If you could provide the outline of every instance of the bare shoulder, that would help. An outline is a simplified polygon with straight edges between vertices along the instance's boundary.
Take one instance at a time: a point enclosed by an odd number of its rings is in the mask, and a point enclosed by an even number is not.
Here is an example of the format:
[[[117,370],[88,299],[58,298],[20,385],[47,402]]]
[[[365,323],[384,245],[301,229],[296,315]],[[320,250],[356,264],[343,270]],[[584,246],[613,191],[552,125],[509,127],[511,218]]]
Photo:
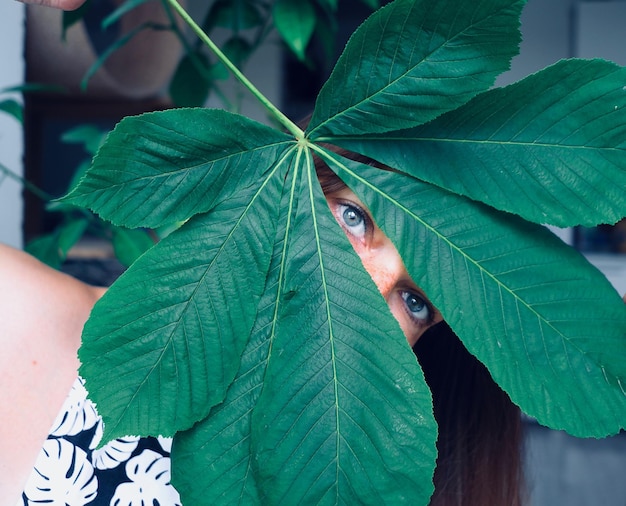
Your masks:
[[[39,364],[36,371],[44,376],[52,371],[54,367],[64,366],[67,373],[76,374],[77,361],[76,356],[80,343],[83,327],[99,295],[96,289],[49,267],[24,252],[4,245],[0,245],[0,345],[4,351],[0,359],[0,380],[3,384],[14,382],[23,375],[31,363]]]
[[[78,364],[77,354],[83,327],[101,291],[48,267],[24,252],[0,244],[0,345],[3,351],[0,355],[0,388],[8,395],[0,396],[0,420],[14,420],[15,423],[0,424],[0,497],[12,498],[11,505],[17,500],[43,442],[76,376]]]
[[[100,290],[85,284],[71,277],[50,268],[22,251],[0,244],[0,342],[7,338],[7,331],[12,331],[14,336],[37,329],[52,329],[62,327],[67,331],[82,327],[91,309],[101,294]]]

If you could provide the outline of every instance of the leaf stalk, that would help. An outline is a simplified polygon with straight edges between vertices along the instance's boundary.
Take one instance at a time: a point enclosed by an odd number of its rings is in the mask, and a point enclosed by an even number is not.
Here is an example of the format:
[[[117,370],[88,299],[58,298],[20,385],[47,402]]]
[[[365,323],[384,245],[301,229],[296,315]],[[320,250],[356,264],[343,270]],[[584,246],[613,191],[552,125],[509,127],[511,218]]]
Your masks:
[[[247,78],[226,56],[219,48],[176,0],[167,0],[172,7],[192,29],[202,42],[207,45],[210,49],[217,57],[232,73],[237,80],[252,93],[255,97],[277,120],[282,125],[299,140],[304,139],[304,132],[293,122],[286,116],[266,97]]]

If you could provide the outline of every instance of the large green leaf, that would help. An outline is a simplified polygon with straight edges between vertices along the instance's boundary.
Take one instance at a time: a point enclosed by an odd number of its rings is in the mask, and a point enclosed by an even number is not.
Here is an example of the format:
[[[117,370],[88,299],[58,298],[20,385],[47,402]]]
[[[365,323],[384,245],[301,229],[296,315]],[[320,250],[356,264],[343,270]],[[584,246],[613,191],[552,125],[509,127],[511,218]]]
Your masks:
[[[105,439],[127,434],[173,435],[205,417],[213,405],[221,402],[238,369],[240,356],[249,336],[255,317],[256,306],[262,294],[269,265],[271,246],[274,240],[278,206],[287,162],[278,164],[256,187],[240,188],[238,192],[209,213],[195,217],[143,255],[109,290],[99,302],[85,328],[79,356],[83,365],[80,370],[91,396],[100,407],[105,423]]]
[[[430,394],[414,355],[380,294],[332,216],[312,170],[308,168],[300,177],[297,207],[292,219],[284,261],[284,280],[262,393],[253,412],[251,442],[254,469],[263,504],[381,504],[426,503],[432,492],[431,474],[434,468],[436,431],[431,408]]]
[[[122,121],[101,149],[93,166],[66,201],[92,208],[110,221],[130,227],[184,225],[138,259],[97,305],[85,329],[81,373],[106,422],[104,439],[127,434],[175,434],[173,474],[187,504],[294,504],[427,503],[432,490],[436,432],[428,387],[399,327],[332,216],[312,172],[309,157],[292,156],[310,141],[256,91],[255,95],[298,140],[252,121],[221,111],[192,109],[150,114]],[[324,154],[370,207],[379,225],[397,245],[410,272],[472,352],[488,366],[494,378],[524,410],[543,423],[579,435],[602,436],[616,432],[626,424],[626,339],[626,307],[605,278],[579,255],[541,227],[425,181],[426,177],[387,172]],[[309,139],[321,142],[341,137],[377,134],[425,125],[424,130],[482,105],[474,134],[491,120],[489,108],[505,126],[514,125],[511,109],[522,119],[527,109],[541,116],[540,123],[526,122],[542,136],[571,120],[559,103],[540,102],[510,109],[526,96],[514,87],[508,110],[500,109],[501,91],[485,92],[517,51],[519,16],[524,0],[397,0],[371,17],[354,35],[319,98],[309,129]],[[592,131],[611,137],[603,125],[609,118],[620,135],[617,116],[602,115],[585,102],[584,86],[567,107]],[[609,208],[619,204],[619,193],[611,194]],[[562,75],[570,86],[577,86],[576,76]],[[432,155],[447,160],[448,153],[441,150]],[[511,184],[510,200],[521,191]],[[252,4],[235,0],[234,8]]]
[[[369,205],[379,225],[395,242],[413,278],[425,291],[470,351],[486,364],[496,381],[524,411],[551,427],[565,430],[577,436],[603,436],[617,432],[626,425],[626,393],[622,387],[626,382],[626,306],[606,278],[577,252],[544,228],[401,174],[385,171],[346,160],[335,162],[342,176]]]
[[[567,60],[560,62],[517,83],[479,95],[466,105],[441,117],[426,125],[408,130],[380,135],[335,140],[343,147],[363,153],[397,169],[497,208],[516,213],[532,221],[562,226],[614,223],[626,215],[626,95],[623,88],[626,81],[626,69],[602,60]]]
[[[397,0],[375,12],[351,37],[331,76],[319,93],[309,129],[313,139],[334,135],[374,133],[413,127],[426,122],[465,103],[475,95],[488,89],[499,74],[508,68],[512,57],[517,54],[520,37],[518,29],[520,12],[525,0],[487,0],[478,2],[445,0]]]
[[[268,160],[275,160],[294,142],[289,136],[247,118],[220,110],[200,109],[175,109],[126,118],[115,127],[98,153],[88,173],[63,201],[91,209],[105,219],[128,228],[148,227],[153,228],[185,220],[197,213],[205,212],[240,189],[255,183],[268,169]]]

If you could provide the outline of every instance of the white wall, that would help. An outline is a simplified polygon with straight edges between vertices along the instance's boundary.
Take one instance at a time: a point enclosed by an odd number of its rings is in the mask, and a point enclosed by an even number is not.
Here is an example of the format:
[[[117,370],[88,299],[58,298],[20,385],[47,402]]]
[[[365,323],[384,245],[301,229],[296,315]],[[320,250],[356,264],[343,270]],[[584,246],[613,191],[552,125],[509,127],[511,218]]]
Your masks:
[[[2,29],[0,33],[0,89],[21,84],[23,80],[24,71],[23,52],[24,22],[25,7],[18,2],[12,2],[2,1],[0,5],[0,19],[2,19]],[[21,185],[12,179],[0,176],[0,242],[18,247],[22,247],[22,210]],[[21,125],[14,119],[5,114],[0,114],[0,163],[21,176],[23,172],[23,139]],[[5,94],[1,94],[0,101],[9,97]],[[19,99],[19,95],[14,96]]]
[[[523,37],[519,55],[513,59],[510,71],[501,75],[496,84],[505,85],[518,80],[547,66],[563,58],[571,57],[571,17],[576,0],[528,0],[521,17],[521,29]]]

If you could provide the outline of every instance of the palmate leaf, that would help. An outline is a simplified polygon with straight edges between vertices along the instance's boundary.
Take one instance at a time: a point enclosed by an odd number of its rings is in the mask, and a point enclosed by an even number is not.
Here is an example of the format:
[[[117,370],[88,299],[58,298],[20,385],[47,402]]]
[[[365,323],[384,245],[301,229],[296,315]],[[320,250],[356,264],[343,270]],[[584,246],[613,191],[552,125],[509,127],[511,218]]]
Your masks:
[[[277,164],[256,187],[241,188],[236,194],[209,213],[195,217],[143,255],[109,290],[99,302],[85,327],[79,356],[83,364],[80,370],[92,398],[100,406],[105,424],[105,439],[128,434],[173,435],[176,431],[187,429],[206,416],[213,405],[221,402],[238,369],[240,356],[254,322],[257,304],[263,291],[275,230],[281,189],[288,160]]]
[[[401,503],[426,504],[432,491],[431,475],[434,467],[436,430],[432,414],[430,394],[414,356],[385,303],[329,211],[319,187],[306,170],[294,182],[283,206],[279,239],[275,246],[272,273],[250,342],[242,358],[242,366],[223,404],[213,409],[209,417],[186,433],[177,435],[173,449],[174,481],[184,501],[199,504],[397,504]]]
[[[161,112],[151,113],[123,119],[109,135],[95,158],[88,177],[83,179],[62,201],[91,209],[104,219],[128,228],[148,227],[154,228],[188,219],[195,214],[205,212],[243,188],[255,184],[269,168],[267,160],[277,160],[293,141],[289,136],[245,117],[215,109],[175,109]]]
[[[413,278],[425,291],[470,351],[487,366],[496,381],[524,411],[546,425],[583,437],[612,435],[626,426],[626,360],[626,306],[604,276],[582,256],[544,228],[401,174],[385,171],[343,159],[334,163],[342,177],[368,204],[379,225],[396,244]]]
[[[122,124],[112,133],[88,175],[67,200],[91,207],[108,219],[125,226],[158,226],[188,220],[185,225],[141,257],[101,300],[87,326],[81,356],[87,386],[105,417],[105,439],[126,433],[175,435],[173,474],[187,504],[292,504],[426,503],[432,490],[436,429],[431,413],[430,396],[417,362],[387,307],[329,211],[306,156],[293,163],[294,147],[343,135],[380,133],[420,125],[462,106],[489,87],[517,51],[520,0],[486,0],[482,2],[398,0],[369,19],[353,38],[317,103],[308,138],[254,89],[254,93],[295,138],[222,111],[189,110],[145,115]],[[409,270],[473,353],[481,359],[517,403],[541,422],[580,435],[606,435],[620,430],[626,419],[623,358],[626,309],[604,277],[544,229],[418,179],[344,161],[331,162],[369,205],[382,228],[397,243]]]
[[[311,139],[332,135],[375,133],[413,127],[429,121],[443,113],[455,109],[492,85],[498,75],[509,67],[511,58],[517,54],[520,39],[519,16],[525,0],[488,0],[477,2],[463,2],[448,0],[397,0],[372,14],[351,37],[333,72],[319,94],[309,128]]]
[[[365,154],[389,166],[500,209],[518,214],[531,221],[564,227],[578,225],[592,226],[603,223],[614,223],[626,215],[626,95],[623,89],[626,78],[626,69],[602,60],[564,60],[508,87],[495,89],[478,96],[466,105],[421,127],[382,135],[331,140],[343,147]]]

